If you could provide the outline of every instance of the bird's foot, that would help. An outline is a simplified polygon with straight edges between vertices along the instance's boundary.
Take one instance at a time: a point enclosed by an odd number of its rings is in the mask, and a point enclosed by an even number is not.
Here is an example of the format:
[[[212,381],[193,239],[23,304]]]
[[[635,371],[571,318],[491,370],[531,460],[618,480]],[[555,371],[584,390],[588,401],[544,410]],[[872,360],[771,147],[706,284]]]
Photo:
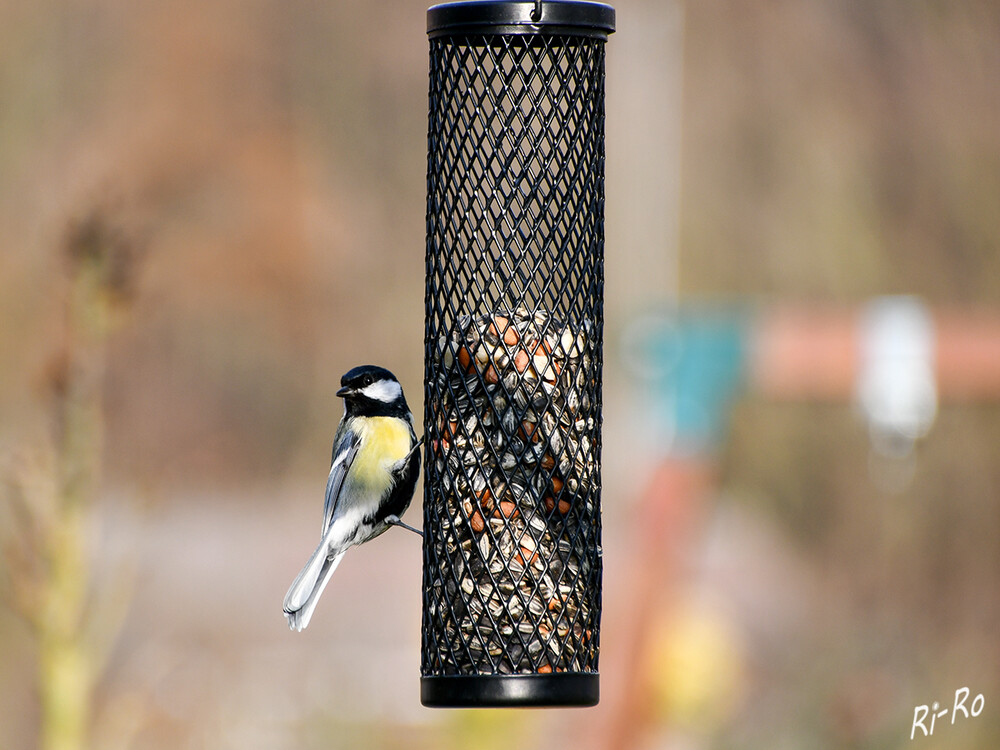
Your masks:
[[[423,537],[423,532],[403,522],[398,516],[393,514],[386,517],[385,522],[390,525],[402,527],[422,537]]]

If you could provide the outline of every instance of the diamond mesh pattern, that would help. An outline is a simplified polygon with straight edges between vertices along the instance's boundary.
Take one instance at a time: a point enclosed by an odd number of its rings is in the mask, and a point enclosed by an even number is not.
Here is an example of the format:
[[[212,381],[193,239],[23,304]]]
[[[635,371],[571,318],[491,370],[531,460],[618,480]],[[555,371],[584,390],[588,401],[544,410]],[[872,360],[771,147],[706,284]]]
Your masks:
[[[600,615],[600,451],[603,308],[604,100],[604,41],[584,38],[515,34],[431,39],[429,108],[425,363],[424,581],[422,671],[424,675],[526,674],[597,671]]]

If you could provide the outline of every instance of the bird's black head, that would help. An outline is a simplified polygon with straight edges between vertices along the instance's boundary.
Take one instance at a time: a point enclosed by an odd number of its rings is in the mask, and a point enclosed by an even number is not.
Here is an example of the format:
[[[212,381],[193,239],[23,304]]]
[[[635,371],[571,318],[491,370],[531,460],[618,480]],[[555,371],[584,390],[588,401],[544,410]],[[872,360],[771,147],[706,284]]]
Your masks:
[[[363,365],[349,370],[341,379],[341,386],[336,395],[345,399],[346,411],[349,416],[406,416],[409,412],[401,386],[395,376],[384,368],[372,365]]]

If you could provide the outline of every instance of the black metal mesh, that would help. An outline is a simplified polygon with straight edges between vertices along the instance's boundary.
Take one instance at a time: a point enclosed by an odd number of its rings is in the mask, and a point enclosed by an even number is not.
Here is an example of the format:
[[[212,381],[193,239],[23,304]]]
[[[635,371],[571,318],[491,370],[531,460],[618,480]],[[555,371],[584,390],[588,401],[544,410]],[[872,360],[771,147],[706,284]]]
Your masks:
[[[604,163],[604,41],[599,39],[552,35],[494,34],[431,39],[426,278],[425,380],[424,582],[422,668],[423,676],[591,673],[597,672],[601,597],[600,492]]]

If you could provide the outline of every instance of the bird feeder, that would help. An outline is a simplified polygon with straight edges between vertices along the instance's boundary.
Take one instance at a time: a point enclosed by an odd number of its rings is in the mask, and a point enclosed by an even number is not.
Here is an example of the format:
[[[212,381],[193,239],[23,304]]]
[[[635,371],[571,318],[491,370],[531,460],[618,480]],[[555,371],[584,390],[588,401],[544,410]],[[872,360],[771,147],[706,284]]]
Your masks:
[[[598,666],[602,576],[600,498],[602,346],[603,329],[605,41],[614,28],[614,10],[607,5],[585,2],[457,2],[429,9],[430,63],[426,262],[422,700],[428,706],[516,706],[595,705],[599,696]]]

